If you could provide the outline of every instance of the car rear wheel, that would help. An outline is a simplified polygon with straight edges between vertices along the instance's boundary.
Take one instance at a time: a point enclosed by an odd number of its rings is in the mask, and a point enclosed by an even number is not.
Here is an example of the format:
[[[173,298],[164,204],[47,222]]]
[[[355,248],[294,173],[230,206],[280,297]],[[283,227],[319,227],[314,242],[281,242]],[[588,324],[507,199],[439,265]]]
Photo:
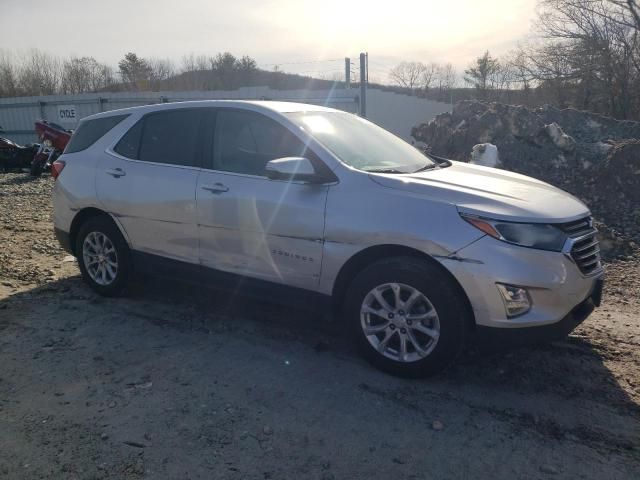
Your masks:
[[[123,293],[128,283],[130,270],[130,252],[125,240],[111,219],[105,216],[91,218],[81,226],[77,237],[75,250],[82,275],[85,282],[98,293],[105,296],[115,296]]]
[[[359,273],[350,285],[345,304],[345,314],[356,343],[366,358],[375,366],[394,375],[416,377],[429,375],[442,370],[458,356],[464,346],[466,317],[466,305],[452,280],[438,267],[420,259],[409,257],[397,257],[376,262]]]

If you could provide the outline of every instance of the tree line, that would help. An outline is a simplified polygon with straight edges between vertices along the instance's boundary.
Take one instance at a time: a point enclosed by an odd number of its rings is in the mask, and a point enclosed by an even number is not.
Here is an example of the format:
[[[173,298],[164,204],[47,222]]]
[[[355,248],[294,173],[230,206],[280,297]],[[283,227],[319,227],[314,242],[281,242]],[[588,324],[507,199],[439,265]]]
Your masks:
[[[89,93],[104,91],[142,91],[149,90],[234,89],[251,83],[251,79],[258,71],[256,61],[247,55],[239,58],[228,52],[220,53],[214,56],[186,54],[178,64],[168,59],[144,58],[133,52],[127,53],[119,62],[116,69],[89,56],[62,58],[34,49],[25,53],[17,54],[0,50],[0,97],[40,95]]]
[[[415,62],[402,62],[391,70],[389,79],[396,85],[415,94],[441,100],[471,98],[535,106],[546,103],[563,108],[570,107],[593,111],[623,119],[640,119],[640,7],[637,0],[538,0],[538,15],[529,38],[503,57],[494,57],[487,50],[459,75],[448,66]]]

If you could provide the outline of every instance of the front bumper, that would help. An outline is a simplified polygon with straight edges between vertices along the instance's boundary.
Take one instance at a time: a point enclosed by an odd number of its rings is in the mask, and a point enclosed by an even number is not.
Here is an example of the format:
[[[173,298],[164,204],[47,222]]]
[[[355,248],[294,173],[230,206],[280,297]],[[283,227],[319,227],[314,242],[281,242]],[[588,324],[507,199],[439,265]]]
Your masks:
[[[577,307],[593,297],[599,302],[598,292],[601,291],[602,271],[590,276],[583,275],[570,257],[558,252],[545,251],[512,245],[489,237],[484,237],[479,240],[457,252],[455,257],[439,258],[441,262],[456,278],[466,293],[473,310],[477,326],[507,329],[520,329],[547,326],[561,322]],[[507,318],[503,301],[496,286],[496,282],[527,288],[531,301],[531,309],[523,315]]]
[[[476,340],[480,345],[496,347],[515,346],[520,346],[562,339],[568,335],[587,318],[600,303],[601,299],[603,282],[599,281],[592,295],[574,308],[560,321],[550,324],[541,326],[510,329],[478,326],[475,333]]]

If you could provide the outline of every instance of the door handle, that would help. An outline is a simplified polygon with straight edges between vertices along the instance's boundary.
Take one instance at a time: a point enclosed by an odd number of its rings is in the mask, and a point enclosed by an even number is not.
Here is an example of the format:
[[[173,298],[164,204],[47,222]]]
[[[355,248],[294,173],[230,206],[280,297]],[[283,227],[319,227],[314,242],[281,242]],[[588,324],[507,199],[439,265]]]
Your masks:
[[[108,169],[104,172],[110,175],[114,177],[114,178],[118,178],[126,175],[126,173],[123,169],[119,168],[115,168],[113,169]]]
[[[218,194],[223,193],[229,191],[229,188],[221,183],[216,183],[212,185],[206,185],[206,184],[201,187],[204,190],[206,190],[214,194]]]

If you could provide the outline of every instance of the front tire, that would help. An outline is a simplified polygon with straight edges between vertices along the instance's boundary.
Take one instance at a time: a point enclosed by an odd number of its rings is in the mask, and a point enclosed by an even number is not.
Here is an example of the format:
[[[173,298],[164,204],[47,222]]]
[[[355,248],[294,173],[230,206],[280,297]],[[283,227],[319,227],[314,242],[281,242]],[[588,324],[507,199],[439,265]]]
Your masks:
[[[469,313],[458,289],[451,278],[437,266],[414,257],[395,257],[376,262],[359,273],[352,282],[347,293],[344,311],[356,344],[365,357],[376,367],[394,375],[409,377],[423,377],[439,372],[451,363],[461,352],[465,342],[466,321]]]
[[[131,267],[129,247],[119,230],[108,216],[91,217],[81,226],[76,240],[75,251],[83,279],[94,291],[104,296],[117,296],[123,293],[128,285]]]

